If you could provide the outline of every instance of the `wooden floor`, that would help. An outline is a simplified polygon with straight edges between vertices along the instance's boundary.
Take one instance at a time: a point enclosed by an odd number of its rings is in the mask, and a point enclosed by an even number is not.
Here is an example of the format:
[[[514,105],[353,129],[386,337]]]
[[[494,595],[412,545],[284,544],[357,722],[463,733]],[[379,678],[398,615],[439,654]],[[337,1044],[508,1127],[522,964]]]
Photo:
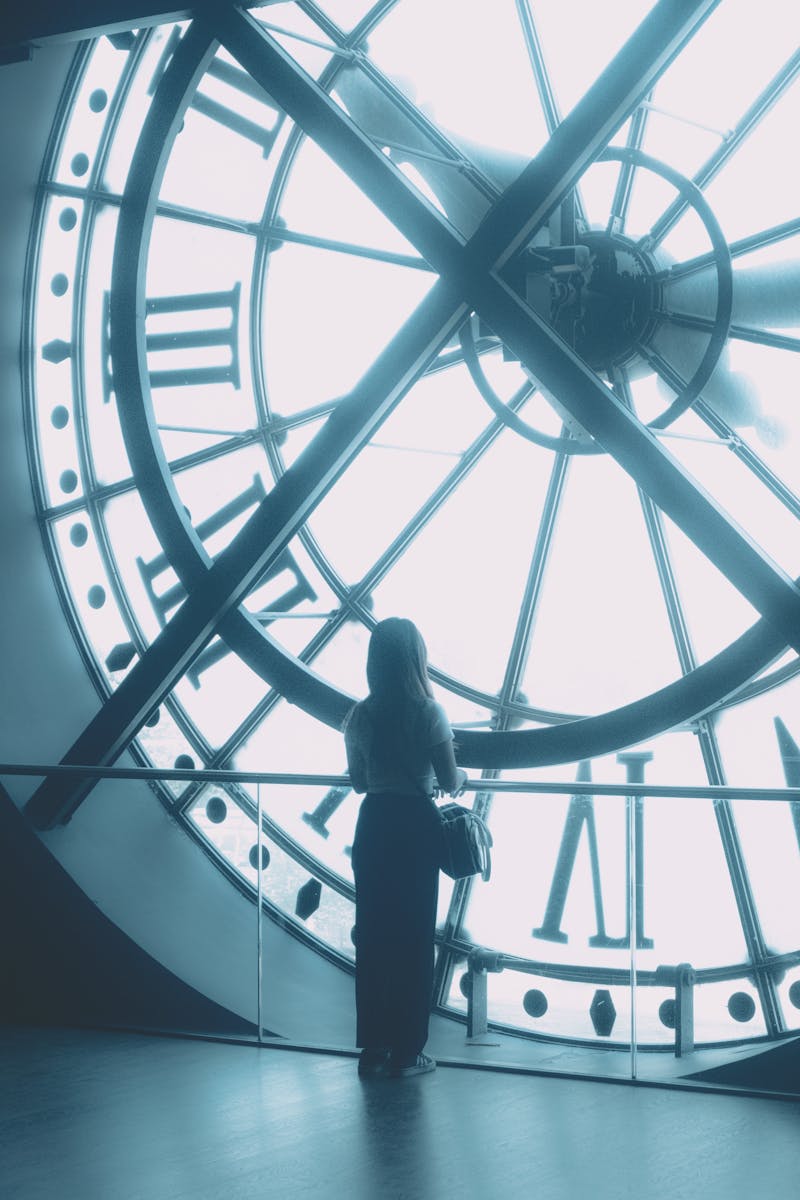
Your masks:
[[[287,1200],[534,1200],[745,1200],[797,1196],[800,1189],[800,1103],[605,1084],[441,1066],[433,1075],[404,1080],[359,1081],[352,1057],[123,1033],[0,1028],[0,1195],[3,1200]]]

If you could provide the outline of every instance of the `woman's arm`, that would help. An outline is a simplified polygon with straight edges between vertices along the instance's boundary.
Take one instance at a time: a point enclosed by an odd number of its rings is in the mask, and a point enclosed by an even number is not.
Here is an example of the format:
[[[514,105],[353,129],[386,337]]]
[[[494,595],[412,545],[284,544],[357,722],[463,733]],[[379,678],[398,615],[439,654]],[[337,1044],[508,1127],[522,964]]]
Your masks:
[[[430,755],[439,788],[454,797],[460,795],[468,779],[466,771],[456,765],[452,738],[430,747]]]

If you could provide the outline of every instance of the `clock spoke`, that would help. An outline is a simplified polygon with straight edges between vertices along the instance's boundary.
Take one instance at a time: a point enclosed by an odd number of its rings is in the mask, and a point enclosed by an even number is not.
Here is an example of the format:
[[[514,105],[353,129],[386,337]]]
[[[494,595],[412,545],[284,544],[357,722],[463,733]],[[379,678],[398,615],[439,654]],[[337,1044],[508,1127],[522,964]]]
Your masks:
[[[284,416],[275,414],[266,427],[266,432],[273,436],[281,435],[330,415],[341,401],[343,397],[337,397]],[[440,351],[428,364],[420,368],[417,379],[436,374],[463,365],[464,357],[460,345]],[[497,339],[486,337],[476,341],[476,353],[479,357],[498,351]]]
[[[794,81],[800,72],[800,50],[796,50],[762,91],[720,146],[701,166],[694,174],[692,181],[702,189],[713,180]],[[685,213],[688,204],[684,196],[679,196],[665,211],[643,240],[649,250],[658,246]]]
[[[571,460],[567,454],[557,453],[554,459],[547,491],[545,497],[508,660],[499,694],[499,709],[494,726],[494,730],[506,730],[512,726],[513,718],[507,706],[520,700],[520,686],[528,657],[537,607],[565,481]],[[454,889],[447,915],[445,930],[445,946],[452,937],[461,935],[473,888],[473,880],[467,879]],[[436,969],[436,993],[442,993],[452,966],[451,955],[441,954]],[[476,793],[473,806],[475,812],[484,820],[488,819],[493,803],[493,794],[488,791]],[[495,767],[482,769],[481,779],[491,780],[499,777],[501,771]]]
[[[271,688],[251,710],[220,746],[208,756],[208,767],[229,768],[234,756],[253,735],[284,697],[279,690]],[[325,619],[324,623],[298,655],[298,660],[309,667],[348,619],[353,618],[344,605]],[[183,793],[181,799],[182,806],[185,798],[187,807],[192,798],[204,785],[192,785],[192,791]]]
[[[692,409],[717,436],[721,444],[726,443],[738,459],[761,481],[789,512],[800,520],[800,499],[775,473],[767,464],[705,400],[697,400]],[[639,346],[640,352],[657,374],[677,392],[685,385],[681,377],[661,356],[644,346]]]
[[[639,489],[639,496],[651,547],[672,633],[682,672],[686,675],[696,668],[697,663],[683,607],[678,590],[660,511],[649,497]]]
[[[682,673],[686,675],[696,668],[697,662],[683,606],[679,593],[664,529],[663,519],[660,511],[646,492],[638,488],[639,499],[673,638]],[[628,376],[624,369],[612,372],[611,377],[615,392],[630,409],[634,409]]]
[[[562,117],[531,8],[530,0],[515,0],[516,7],[525,45],[542,107],[548,132],[550,136],[561,123]],[[579,187],[575,188],[575,217],[585,224],[586,218]]]
[[[426,501],[361,580],[351,588],[344,589],[334,581],[328,580],[342,595],[341,607],[329,616],[322,628],[316,632],[298,657],[304,664],[311,665],[347,621],[353,619],[353,615],[400,558],[417,535],[430,521],[469,472],[474,468],[505,428],[500,420],[495,419],[462,455],[459,462]],[[232,735],[218,753],[218,765],[228,761],[272,709],[280,698],[279,692],[271,692]],[[532,391],[532,385],[526,383],[510,401],[508,406],[514,411],[520,410]],[[363,610],[362,619],[367,613]]]
[[[502,709],[518,700],[522,680],[528,660],[536,614],[571,457],[563,453],[557,453],[554,459],[520,607],[519,614],[500,692],[500,698],[502,727],[507,728],[510,722],[508,713],[502,714]],[[565,428],[561,436],[567,436]]]
[[[337,398],[322,402],[286,416],[273,415],[268,426],[268,431],[273,435],[278,435],[317,421],[330,415],[342,401],[342,396]]]
[[[570,456],[558,452],[554,457],[549,483],[543,506],[512,643],[499,695],[500,708],[494,726],[494,730],[506,730],[512,726],[513,719],[507,707],[520,701],[520,688],[530,649],[535,617],[557,517],[571,460]],[[446,931],[450,937],[460,934],[468,910],[473,880],[466,880],[454,890],[447,916]],[[474,809],[482,819],[487,819],[493,804],[492,792],[480,792],[475,795]],[[437,980],[439,989],[443,988],[451,966],[450,957],[442,955],[437,967]],[[481,778],[489,780],[499,778],[499,768],[483,768]]]
[[[630,160],[623,160],[620,164],[618,176],[607,225],[607,232],[615,234],[622,233],[625,229],[627,215],[632,193],[636,168]],[[638,107],[632,116],[626,142],[627,148],[636,151],[642,148],[650,109],[645,102]],[[652,96],[652,92],[647,97],[648,102]]]
[[[422,257],[399,253],[302,232],[292,230],[281,225],[274,224],[268,228],[270,236],[277,240],[326,250],[348,256],[364,258],[392,265],[430,272],[432,268]]]
[[[405,254],[292,229],[279,220],[271,222],[249,221],[226,215],[193,208],[173,202],[159,200],[156,209],[157,216],[227,232],[241,233],[249,237],[266,239],[276,245],[286,243],[302,245],[354,257],[361,257],[384,263],[430,272],[430,265],[420,256]],[[56,194],[91,199],[119,206],[123,197],[106,193],[92,193],[74,186],[45,184],[46,189]]]
[[[769,330],[743,325],[731,324],[727,335],[731,338],[800,353],[800,338],[777,334]],[[658,311],[657,315],[674,325],[709,332],[713,330],[714,322],[710,318],[696,314],[676,311]]]
[[[432,374],[458,366],[462,365],[465,361],[463,349],[460,344],[452,348],[442,351],[425,370],[424,375]],[[476,356],[480,358],[486,355],[496,353],[500,347],[496,339],[492,337],[475,338],[474,349]]]
[[[418,172],[448,212],[448,217],[464,236],[468,235],[502,189],[501,182],[495,176],[493,160],[476,162],[475,148],[463,146],[446,134],[419,108],[410,101],[401,89],[368,58],[362,58],[337,76],[335,88],[350,115],[373,147],[389,155],[391,162]],[[511,161],[510,172],[515,173],[516,158]]]
[[[49,523],[59,520],[63,517],[88,510],[93,505],[100,505],[113,498],[136,490],[138,483],[134,478],[128,477],[109,484],[95,484],[87,491],[73,500],[42,509],[41,514],[42,518]]]
[[[793,237],[800,233],[800,217],[763,229],[756,233],[729,243],[730,254],[733,259],[778,243]],[[714,265],[715,257],[712,251],[672,265],[654,276],[656,282],[676,281]]]
[[[506,426],[497,418],[489,424],[483,432],[461,455],[458,463],[430,495],[360,581],[351,591],[351,603],[354,598],[360,602],[370,595],[457,488],[491,448]],[[519,411],[534,390],[532,385],[526,383],[509,402],[509,408],[514,412]]]
[[[750,962],[757,968],[771,957],[763,933],[757,905],[751,885],[731,802],[724,800],[714,804],[714,815],[732,885],[739,918]],[[713,785],[725,785],[727,781],[713,720],[710,716],[698,723],[698,737],[709,783]],[[774,974],[756,969],[753,982],[760,998],[769,1035],[774,1037],[786,1028],[781,1012]]]
[[[238,436],[239,431],[235,429],[228,429],[189,425],[173,424],[166,423],[160,421],[155,424],[159,432],[188,434],[192,434],[204,436],[217,436],[231,439]]]
[[[661,514],[649,496],[639,488],[639,497],[671,629],[682,672],[686,676],[697,668],[697,662],[666,539]],[[751,962],[758,965],[768,956],[760,921],[730,804],[724,802],[714,806],[716,822],[731,880],[743,934]],[[697,722],[696,729],[709,784],[723,786],[726,782],[712,715],[705,715]],[[773,1033],[782,1028],[774,981],[762,972],[756,972],[756,982],[768,1027]],[[614,381],[615,390],[625,404],[632,405],[627,377],[621,372]]]
[[[173,475],[183,473],[191,469],[233,454],[261,440],[263,435],[259,429],[234,434],[222,441],[217,442],[196,451],[168,461],[169,472]],[[197,430],[206,434],[214,432],[209,430]]]
[[[208,766],[226,768],[230,765],[234,756],[248,741],[274,710],[283,698],[278,690],[270,689],[262,699],[229,735],[221,746],[214,752]]]
[[[49,180],[39,184],[41,191],[53,196],[90,202],[98,208],[107,207],[118,208],[122,202],[122,197],[120,193],[99,187],[95,188],[53,180]]]
[[[530,62],[548,130],[551,135],[561,123],[562,118],[539,38],[529,0],[515,0],[516,7],[526,49]]]
[[[206,228],[236,233],[241,233],[253,238],[263,231],[261,224],[256,221],[249,221],[226,215],[193,208],[173,202],[159,199],[156,206],[156,215],[161,218],[199,225]],[[279,231],[268,228],[265,232],[270,236]],[[122,202],[120,197],[117,203]]]

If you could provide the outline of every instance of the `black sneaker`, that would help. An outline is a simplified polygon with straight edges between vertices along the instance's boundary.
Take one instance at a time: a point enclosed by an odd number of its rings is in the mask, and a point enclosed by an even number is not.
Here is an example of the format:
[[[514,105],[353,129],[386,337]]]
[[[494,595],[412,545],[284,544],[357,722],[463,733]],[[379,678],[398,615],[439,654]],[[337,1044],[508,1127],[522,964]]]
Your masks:
[[[435,1070],[437,1065],[435,1059],[423,1053],[419,1053],[414,1058],[403,1058],[397,1059],[393,1057],[389,1058],[388,1073],[393,1077],[407,1077],[431,1072]]]
[[[360,1052],[358,1067],[358,1074],[362,1077],[371,1077],[385,1075],[389,1059],[389,1050],[366,1048]]]

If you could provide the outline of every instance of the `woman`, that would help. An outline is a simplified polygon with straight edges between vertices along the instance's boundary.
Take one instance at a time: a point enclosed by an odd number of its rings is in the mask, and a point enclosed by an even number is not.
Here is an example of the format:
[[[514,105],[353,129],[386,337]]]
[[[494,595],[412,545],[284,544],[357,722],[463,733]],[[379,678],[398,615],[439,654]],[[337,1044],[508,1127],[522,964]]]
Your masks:
[[[424,642],[415,625],[408,619],[390,618],[377,624],[371,636],[367,660],[369,695],[349,712],[344,729],[349,772],[355,792],[366,794],[359,813],[352,854],[356,891],[356,981],[357,1043],[361,1048],[359,1074],[415,1075],[435,1070],[436,1062],[422,1052],[427,1036],[432,993],[439,864],[440,819],[432,798],[440,792],[459,795],[468,778],[455,763],[452,734],[445,712],[432,696]]]

